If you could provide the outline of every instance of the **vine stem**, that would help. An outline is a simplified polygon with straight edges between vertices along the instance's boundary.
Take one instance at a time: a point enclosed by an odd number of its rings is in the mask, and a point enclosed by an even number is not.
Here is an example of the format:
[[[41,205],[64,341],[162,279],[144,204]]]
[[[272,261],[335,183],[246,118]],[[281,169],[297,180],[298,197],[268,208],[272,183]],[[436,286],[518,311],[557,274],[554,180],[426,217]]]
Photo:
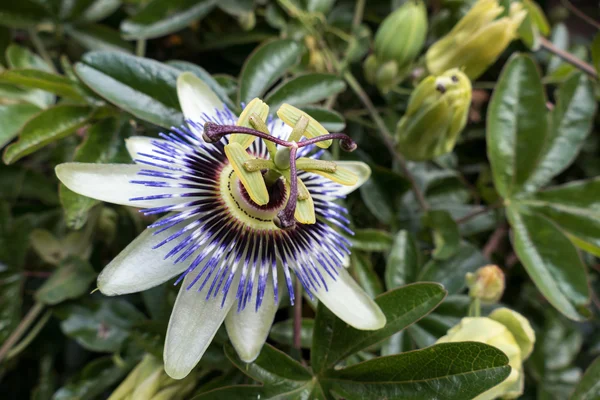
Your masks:
[[[301,338],[302,316],[302,297],[301,293],[302,289],[302,285],[298,279],[296,281],[294,311],[293,339],[293,345],[299,352],[301,349]]]
[[[597,29],[600,29],[600,23],[595,20],[587,15],[586,13],[580,10],[576,7],[568,0],[561,0],[561,3],[572,12],[577,16],[584,21]]]
[[[138,39],[136,43],[136,55],[139,57],[143,57],[145,56],[146,48],[146,40],[144,39]]]
[[[366,5],[366,0],[357,0],[352,22],[353,31],[357,31],[356,30],[360,25],[362,21],[364,13],[365,3]]]
[[[598,79],[598,75],[594,67],[580,59],[567,52],[560,49],[547,39],[543,37],[540,37],[540,41],[541,47],[550,52],[554,54],[565,61],[573,65],[587,74],[594,79]]]
[[[19,340],[28,329],[34,322],[38,316],[44,309],[44,304],[38,302],[30,309],[26,315],[4,343],[0,349],[0,362],[2,362],[8,353],[11,349]]]

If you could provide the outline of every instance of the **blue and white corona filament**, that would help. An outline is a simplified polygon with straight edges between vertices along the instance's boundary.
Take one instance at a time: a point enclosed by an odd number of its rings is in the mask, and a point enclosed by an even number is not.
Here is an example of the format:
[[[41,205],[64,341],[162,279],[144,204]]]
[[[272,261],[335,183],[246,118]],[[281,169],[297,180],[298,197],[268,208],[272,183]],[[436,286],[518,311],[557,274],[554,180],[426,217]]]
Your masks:
[[[361,162],[330,162],[317,159],[324,148],[338,138],[343,149],[353,151],[354,143],[344,134],[330,134],[306,114],[286,104],[276,113],[282,120],[268,118],[268,107],[257,98],[247,105],[238,119],[201,80],[186,72],[177,81],[178,97],[188,125],[156,138],[134,137],[127,140],[127,147],[136,164],[109,165],[70,163],[59,165],[56,170],[59,179],[73,191],[102,201],[142,208],[145,215],[163,215],[128,246],[103,270],[98,279],[98,287],[105,295],[118,295],[145,290],[175,277],[181,286],[169,323],[164,353],[165,369],[172,378],[184,378],[201,358],[221,324],[225,322],[228,334],[241,359],[249,363],[258,356],[272,324],[283,288],[287,287],[292,302],[299,301],[292,282],[295,275],[309,295],[315,296],[343,320],[357,329],[380,329],[385,323],[385,317],[377,305],[352,279],[342,266],[350,251],[350,244],[338,231],[349,231],[346,210],[333,202],[360,186],[369,177],[370,169]]]

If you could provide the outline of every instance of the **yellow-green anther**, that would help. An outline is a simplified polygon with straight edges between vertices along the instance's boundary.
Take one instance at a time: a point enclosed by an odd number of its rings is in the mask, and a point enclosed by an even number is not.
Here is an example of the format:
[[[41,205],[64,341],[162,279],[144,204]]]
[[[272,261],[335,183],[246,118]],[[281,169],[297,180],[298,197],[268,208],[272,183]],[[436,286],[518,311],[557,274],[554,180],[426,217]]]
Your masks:
[[[237,125],[243,127],[256,129],[250,123],[250,116],[255,115],[264,122],[267,118],[269,113],[269,109],[268,105],[258,98],[255,98],[247,104],[237,121]],[[230,143],[239,143],[242,147],[244,149],[248,148],[257,137],[245,134],[234,134],[230,136]]]
[[[134,389],[132,396],[132,399],[150,399],[153,395],[157,393],[160,387],[160,380],[161,376],[164,372],[163,368],[159,366],[159,367]]]
[[[336,172],[337,166],[336,162],[303,157],[296,159],[296,165],[299,170],[317,170],[332,173]]]
[[[261,171],[255,171],[251,172],[246,170],[244,166],[244,162],[251,160],[252,158],[245,150],[240,143],[230,143],[224,147],[225,153],[234,170],[236,175],[248,193],[251,199],[258,205],[266,205],[269,200],[269,195]]]
[[[478,0],[469,11],[455,26],[449,33],[431,46],[426,53],[426,62],[429,72],[433,74],[439,74],[446,70],[453,68],[460,68],[470,79],[476,79],[495,61],[506,48],[511,41],[517,37],[517,30],[528,13],[519,2],[511,3],[509,11],[505,17],[497,18],[504,13],[504,8],[500,5],[498,0]]]
[[[289,136],[288,141],[293,142],[291,141],[298,142],[305,134],[305,132],[308,126],[310,121],[309,120],[306,116],[302,115],[298,120],[294,126],[292,131]]]
[[[300,178],[296,178],[298,179],[298,195],[297,199],[300,201],[303,201],[308,199],[311,198],[310,192],[308,190]]]
[[[301,110],[286,103],[281,106],[277,112],[277,114],[281,120],[289,126],[294,127],[296,126],[302,116],[305,116],[309,122],[304,134],[305,137],[312,138],[329,134],[329,132],[317,121],[309,115]],[[316,143],[317,146],[323,148],[327,148],[332,144],[332,140],[328,140]]]
[[[249,122],[252,128],[267,134],[271,134],[266,123],[258,114],[254,113],[249,116]],[[266,146],[269,153],[271,159],[274,159],[277,149],[277,147],[275,143],[268,140],[263,140],[263,142]]]
[[[294,218],[299,222],[303,224],[312,224],[316,223],[316,217],[314,209],[314,203],[312,198],[308,190],[305,186],[301,179],[297,178],[298,184],[298,195],[296,204],[296,208],[294,214]]]
[[[439,76],[429,76],[420,83],[411,95],[406,112],[396,126],[397,144],[397,149],[408,159],[417,161],[428,160],[449,152],[453,149],[460,133],[466,125],[472,92],[470,80],[467,76],[457,69],[452,69]]]
[[[251,172],[266,170],[271,169],[275,167],[275,165],[271,160],[261,159],[251,159],[249,160],[244,162],[243,165],[246,171]]]
[[[335,172],[329,172],[317,169],[305,169],[305,171],[315,173],[342,185],[349,186],[355,185],[358,181],[358,176],[348,169],[342,167],[338,165]]]

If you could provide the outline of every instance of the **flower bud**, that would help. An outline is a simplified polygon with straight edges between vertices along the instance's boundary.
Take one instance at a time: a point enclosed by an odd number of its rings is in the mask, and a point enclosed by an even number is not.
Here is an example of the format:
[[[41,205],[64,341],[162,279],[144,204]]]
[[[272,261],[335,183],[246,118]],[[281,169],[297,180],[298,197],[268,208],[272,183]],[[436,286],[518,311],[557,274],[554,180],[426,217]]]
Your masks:
[[[427,14],[425,4],[420,0],[410,0],[389,15],[382,23],[375,37],[374,54],[368,57],[364,64],[365,76],[370,83],[374,84],[384,93],[390,90],[394,85],[400,81],[413,61],[419,54],[425,42],[427,31]]]
[[[449,152],[453,149],[460,133],[466,125],[471,99],[471,83],[468,77],[457,69],[452,69],[439,76],[430,76],[424,79],[415,89],[411,95],[406,112],[397,125],[396,132],[398,143],[398,149],[407,159],[418,161],[428,160]]]
[[[523,363],[531,353],[535,340],[535,334],[528,321],[521,315],[509,309],[502,308],[495,311],[488,317],[474,317],[463,318],[460,323],[449,330],[446,335],[440,338],[436,343],[471,341],[481,342],[495,347],[502,351],[508,357],[511,368],[511,374],[501,383],[476,397],[475,400],[490,400],[498,398],[516,398],[523,393],[524,378]]]
[[[505,279],[502,271],[497,265],[488,265],[478,269],[475,273],[466,273],[466,279],[469,290],[469,297],[480,299],[484,303],[495,303],[499,301],[505,289]]]
[[[450,68],[460,68],[471,79],[476,79],[495,61],[506,48],[511,41],[517,37],[517,30],[528,13],[519,2],[511,3],[508,15],[498,18],[504,11],[504,7],[500,6],[498,0],[478,0],[470,10],[455,26],[449,33],[431,46],[426,53],[426,62],[428,70],[433,74],[438,74]]]

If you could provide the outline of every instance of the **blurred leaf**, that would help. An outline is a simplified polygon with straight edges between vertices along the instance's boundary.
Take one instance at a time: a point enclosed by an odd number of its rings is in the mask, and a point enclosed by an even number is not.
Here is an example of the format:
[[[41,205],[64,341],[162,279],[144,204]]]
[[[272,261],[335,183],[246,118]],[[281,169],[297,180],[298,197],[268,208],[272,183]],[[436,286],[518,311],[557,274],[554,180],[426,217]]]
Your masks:
[[[346,124],[343,116],[336,111],[330,110],[323,108],[311,106],[305,106],[300,108],[320,123],[327,131],[332,132],[339,132],[343,130],[346,126]]]
[[[145,318],[132,304],[120,299],[103,299],[82,303],[65,304],[55,310],[61,320],[61,328],[64,334],[74,339],[83,347],[91,351],[102,352],[117,352],[128,337],[130,329],[135,323]]]
[[[361,229],[354,231],[354,235],[349,238],[353,249],[375,252],[387,251],[392,247],[393,239],[390,234],[386,231],[375,229]]]
[[[247,58],[241,71],[240,78],[239,96],[238,99],[240,103],[247,103],[256,97],[262,97],[267,89],[276,81],[292,66],[297,62],[301,52],[301,46],[296,42],[290,39],[280,39],[265,43],[254,50],[252,54]]]
[[[0,121],[3,121],[0,125],[0,148],[1,148],[8,143],[17,135],[19,131],[26,122],[37,113],[40,111],[40,108],[34,105],[28,104],[11,104],[7,105],[0,105]]]
[[[518,32],[519,35],[528,48],[533,51],[537,51],[540,47],[539,38],[541,36],[547,36],[550,31],[550,26],[540,6],[535,2],[531,0],[523,0],[522,3],[527,13],[527,15],[519,27]]]
[[[600,398],[600,358],[597,358],[589,367],[586,371],[581,381],[577,386],[575,391],[571,397],[571,400],[591,400],[595,399]]]
[[[92,24],[84,26],[75,26],[73,27],[69,26],[65,27],[66,31],[70,36],[72,38],[84,47],[89,50],[118,51],[129,53],[133,53],[133,46],[128,42],[122,39],[120,33],[117,31],[104,25],[96,24]]]
[[[133,56],[118,52],[95,51],[84,55],[81,61],[74,67],[79,78],[95,92],[110,102],[141,119],[168,129],[172,126],[180,126],[183,122],[183,117],[181,113],[176,90],[176,81],[179,74],[179,70],[159,62],[152,60]]]
[[[553,28],[551,37],[551,41],[553,45],[557,48],[566,52],[568,52],[569,44],[569,33],[567,28],[564,23],[557,23]],[[548,63],[547,68],[547,76],[553,73],[565,62],[556,55],[552,55]]]
[[[327,372],[327,378],[323,379],[324,385],[340,395],[350,399],[360,398],[411,399],[471,399],[501,382],[508,377],[511,369],[508,365],[508,358],[499,350],[492,346],[476,342],[439,344],[425,349],[392,356],[378,358],[336,371]]]
[[[488,264],[488,262],[479,249],[468,242],[462,241],[459,246],[456,253],[451,257],[445,260],[437,260],[433,259],[425,264],[418,275],[417,281],[429,281],[441,283],[450,294],[458,293],[466,287],[465,276],[467,272],[473,272],[478,268]]]
[[[82,371],[71,379],[69,383],[59,389],[52,398],[52,400],[88,400],[97,397],[122,379],[134,366],[134,362],[130,361],[117,363],[112,356],[107,356],[92,361],[85,366]]]
[[[121,0],[96,0],[90,3],[84,11],[75,16],[78,21],[93,22],[101,20],[107,17],[117,10],[121,4]]]
[[[231,100],[223,87],[203,68],[195,64],[190,63],[185,61],[174,60],[172,61],[168,61],[167,64],[181,71],[188,71],[193,73],[211,88],[223,103],[227,105],[234,113],[237,108]]]
[[[128,40],[137,39],[150,39],[167,35],[180,30],[208,14],[213,8],[218,1],[212,0],[151,0],[135,15],[121,23],[121,31],[124,38]]]
[[[61,242],[49,231],[42,229],[34,229],[31,233],[29,239],[32,247],[39,257],[45,262],[54,265],[58,265],[64,256]]]
[[[133,129],[127,120],[118,121],[116,118],[110,118],[101,121],[91,126],[87,133],[87,137],[77,150],[72,161],[78,162],[97,163],[111,163],[128,162],[130,158],[125,147],[125,143],[124,139],[132,133]],[[94,205],[100,203],[97,200],[75,193],[62,184],[60,184],[59,191],[60,201],[63,207],[65,214],[65,219],[68,226],[73,229],[79,229],[84,225],[87,220],[88,213]]]
[[[369,258],[354,251],[351,255],[351,270],[357,281],[364,290],[372,297],[376,297],[384,291],[382,283],[374,270]]]
[[[578,154],[591,129],[596,109],[596,102],[592,84],[584,74],[575,74],[559,87],[556,96],[556,106],[550,114],[550,127],[534,170],[524,186],[526,191],[533,192],[548,183],[551,179],[569,166]]]
[[[15,201],[19,199],[33,199],[39,201],[43,204],[54,205],[58,204],[58,197],[56,193],[56,186],[55,181],[48,178],[35,170],[29,169],[19,165],[7,166],[0,164],[0,199]]]
[[[82,100],[82,96],[73,82],[63,76],[35,69],[12,69],[0,73],[0,82],[15,84],[24,87],[38,89],[53,93],[62,97],[66,97],[77,100]]]
[[[273,324],[269,334],[270,339],[281,344],[292,346],[293,342],[294,330],[293,326],[294,322],[292,318],[287,320]],[[301,344],[302,348],[309,348],[312,346],[314,326],[314,320],[312,319],[303,318],[301,326]]]
[[[38,150],[51,143],[61,139],[73,133],[78,129],[87,124],[93,115],[93,109],[87,106],[75,105],[58,105],[42,111],[28,121],[23,127],[20,132],[18,141],[8,146],[4,152],[3,159],[6,164],[12,163]]]
[[[385,224],[393,224],[396,219],[401,206],[401,199],[404,194],[410,187],[409,183],[405,178],[393,171],[375,164],[370,164],[372,175],[360,188],[361,197],[370,212],[381,222]]]
[[[525,215],[512,208],[508,208],[508,217],[514,233],[513,246],[517,255],[537,287],[553,306],[569,318],[577,321],[585,319],[583,315],[585,306],[589,301],[589,294],[585,268],[574,246],[560,229],[552,222],[546,218],[537,214]]]
[[[446,292],[440,285],[431,283],[415,283],[390,291],[378,296],[375,300],[386,316],[387,322],[383,328],[375,331],[362,331],[352,328],[338,318],[321,303],[319,305],[315,322],[315,330],[320,334],[314,335],[311,356],[312,368],[318,373],[334,367],[341,360],[357,352],[383,340],[422,318],[438,306],[446,296]]]
[[[17,1],[4,1],[0,2],[0,25],[15,28],[24,28],[35,25],[42,21],[48,17],[46,10],[34,1],[30,0],[21,0]]]
[[[49,73],[54,73],[53,69],[39,56],[26,48],[16,45],[10,45],[6,50],[6,57],[8,65],[11,69],[34,69]],[[27,101],[40,107],[45,108],[55,103],[55,96],[48,92],[38,89],[21,89],[21,96],[26,97]]]
[[[523,190],[523,186],[534,170],[538,159],[542,153],[547,131],[546,102],[543,88],[537,67],[531,57],[524,55],[512,56],[504,68],[493,95],[488,109],[487,132],[487,150],[493,173],[495,186],[501,196],[505,198],[510,198]]]
[[[405,230],[401,230],[396,234],[393,245],[387,260],[385,275],[386,288],[390,290],[415,281],[421,265],[421,254],[415,237],[409,232]]]
[[[447,211],[441,210],[430,210],[424,215],[425,225],[431,228],[434,242],[435,248],[432,254],[433,258],[439,260],[446,260],[454,255],[458,250],[460,243],[460,235],[458,226]]]
[[[265,102],[270,106],[273,111],[277,110],[283,103],[287,103],[297,107],[299,107],[321,101],[344,90],[346,86],[345,82],[337,76],[332,74],[313,73],[297,76],[289,80],[284,82],[270,92],[265,98]]]
[[[598,33],[594,38],[594,39],[591,46],[591,51],[592,61],[593,65],[596,70],[596,72],[600,74],[600,33]]]
[[[69,259],[65,260],[51,276],[38,290],[35,296],[36,300],[48,305],[54,305],[66,300],[76,298],[86,293],[90,283],[95,279],[96,273],[90,264],[86,261],[71,256]]]

